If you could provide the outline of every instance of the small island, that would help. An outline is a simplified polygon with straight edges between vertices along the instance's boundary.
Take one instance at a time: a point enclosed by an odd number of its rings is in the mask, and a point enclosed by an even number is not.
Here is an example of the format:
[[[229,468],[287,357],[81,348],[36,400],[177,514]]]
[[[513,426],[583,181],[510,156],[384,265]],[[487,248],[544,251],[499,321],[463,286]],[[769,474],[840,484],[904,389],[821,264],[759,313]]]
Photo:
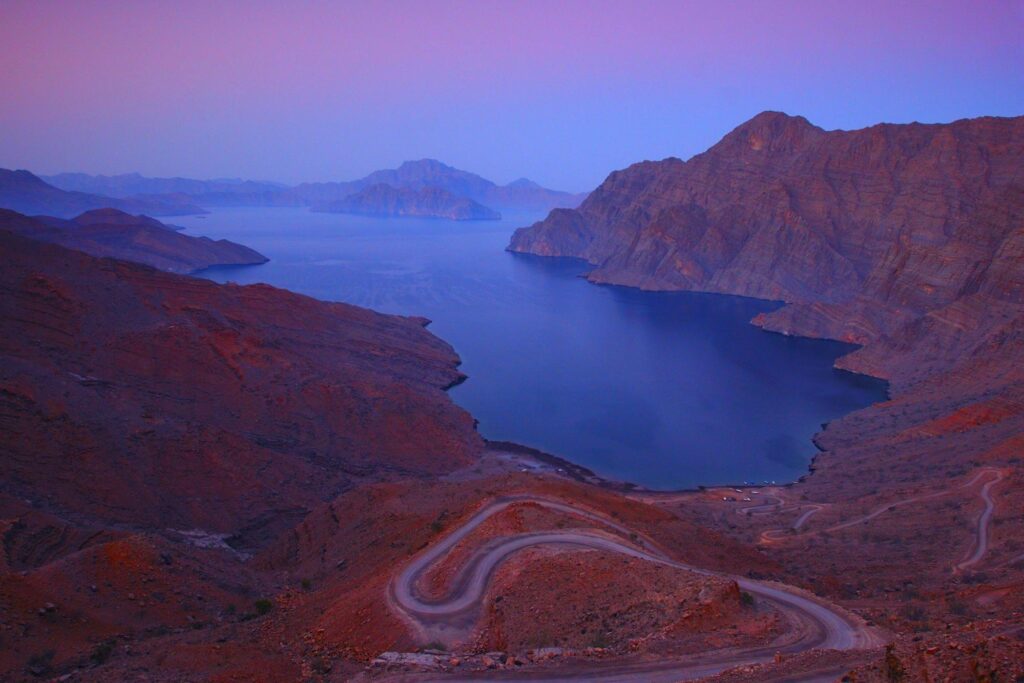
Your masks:
[[[461,197],[439,187],[431,186],[416,188],[397,188],[389,184],[377,183],[342,199],[313,206],[312,211],[386,217],[405,217],[438,218],[463,221],[474,220],[501,220],[501,214],[469,198]]]

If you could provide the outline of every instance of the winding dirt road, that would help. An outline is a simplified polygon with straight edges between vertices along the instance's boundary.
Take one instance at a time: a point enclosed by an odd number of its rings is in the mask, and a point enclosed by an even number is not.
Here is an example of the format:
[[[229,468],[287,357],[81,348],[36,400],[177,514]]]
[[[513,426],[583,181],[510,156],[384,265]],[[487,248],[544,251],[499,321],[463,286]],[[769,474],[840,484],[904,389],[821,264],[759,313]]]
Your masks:
[[[392,581],[390,599],[423,637],[451,644],[467,636],[475,624],[489,580],[501,563],[520,550],[535,546],[582,547],[618,553],[708,576],[718,576],[736,581],[741,589],[774,606],[792,625],[785,639],[765,647],[711,653],[692,658],[588,669],[584,672],[516,675],[516,680],[579,680],[624,681],[683,680],[696,675],[706,676],[733,666],[766,661],[779,652],[790,653],[819,648],[844,650],[875,647],[880,643],[878,635],[854,618],[815,597],[784,586],[701,569],[672,559],[629,529],[599,513],[545,498],[524,496],[498,500],[484,507],[459,527],[413,559]],[[418,581],[431,566],[490,517],[515,504],[525,501],[598,522],[604,529],[581,529],[535,532],[496,538],[484,543],[467,561],[456,576],[449,593],[441,599],[426,598],[418,589]],[[627,534],[629,540],[616,536],[606,530]]]
[[[772,529],[761,532],[760,541],[764,543],[771,543],[790,539],[801,538],[841,530],[861,524],[900,507],[947,496],[957,491],[974,487],[978,482],[987,477],[992,477],[981,487],[980,494],[986,506],[977,524],[973,549],[965,560],[956,566],[956,570],[960,571],[978,563],[988,551],[988,527],[994,508],[994,503],[991,497],[991,488],[1004,478],[1004,473],[999,470],[986,468],[979,472],[969,481],[959,486],[928,494],[902,499],[885,504],[865,515],[821,529],[812,530],[801,534],[791,533],[799,530],[811,516],[825,508],[821,505],[810,505],[811,509],[801,515],[789,529]]]
[[[988,533],[990,521],[994,511],[995,505],[991,495],[991,488],[1004,478],[1003,472],[996,471],[997,476],[984,484],[980,491],[980,495],[986,505],[978,520],[973,547],[966,559],[956,566],[956,571],[962,571],[980,562],[988,550]]]
[[[799,516],[794,522],[791,528],[798,531],[813,515],[824,509],[823,505],[814,504],[807,506],[810,508]]]
[[[737,509],[737,513],[749,515],[756,514],[763,514],[777,510],[784,505],[783,499],[773,495],[766,495],[764,499],[771,499],[773,502],[766,502],[753,506],[745,507]]]

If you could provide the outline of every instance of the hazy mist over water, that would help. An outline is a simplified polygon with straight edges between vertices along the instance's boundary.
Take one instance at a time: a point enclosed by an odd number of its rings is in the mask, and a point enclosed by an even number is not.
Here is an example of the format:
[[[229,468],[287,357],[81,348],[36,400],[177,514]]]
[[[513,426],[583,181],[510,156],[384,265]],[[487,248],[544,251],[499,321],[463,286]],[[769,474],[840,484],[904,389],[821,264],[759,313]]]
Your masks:
[[[218,281],[265,282],[323,299],[348,302],[386,312],[425,316],[434,321],[430,330],[452,344],[461,357],[468,380],[451,391],[452,398],[478,418],[482,435],[536,447],[587,466],[602,475],[663,489],[704,484],[793,480],[804,473],[815,448],[810,440],[822,423],[886,397],[883,383],[837,371],[831,363],[852,347],[835,342],[789,338],[761,331],[748,323],[753,316],[778,304],[736,297],[689,293],[652,293],[590,284],[579,276],[588,269],[582,262],[514,255],[503,251],[513,230],[540,217],[510,216],[499,222],[459,222],[423,219],[384,219],[314,213],[292,208],[219,209],[209,216],[175,219],[191,233],[242,241],[272,259],[262,266],[211,269],[202,274]]]

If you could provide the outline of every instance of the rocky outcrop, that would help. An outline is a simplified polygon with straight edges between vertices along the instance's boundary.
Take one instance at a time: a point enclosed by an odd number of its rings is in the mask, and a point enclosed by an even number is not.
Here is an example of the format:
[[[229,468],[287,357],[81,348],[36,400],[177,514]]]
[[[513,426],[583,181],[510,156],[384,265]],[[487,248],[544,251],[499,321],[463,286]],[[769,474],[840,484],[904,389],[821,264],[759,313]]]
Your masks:
[[[144,530],[196,530],[225,537],[237,547],[255,547],[296,523],[311,508],[356,482],[398,475],[414,477],[442,473],[471,462],[482,446],[470,416],[451,402],[443,389],[460,380],[455,352],[423,328],[423,320],[379,314],[349,305],[325,303],[263,285],[241,287],[163,273],[144,266],[107,260],[0,231],[0,245],[5,261],[0,280],[0,497],[32,502],[33,507],[82,526]]]
[[[170,272],[189,273],[217,265],[251,265],[265,263],[268,259],[252,249],[230,241],[185,235],[148,216],[135,216],[113,209],[100,209],[87,212],[71,220],[42,217],[31,218],[17,213],[0,209],[0,229],[9,230],[34,239],[58,244],[96,256],[113,258],[145,264]]]
[[[208,213],[187,198],[172,195],[144,198],[119,198],[76,191],[66,191],[50,185],[28,171],[0,169],[0,207],[29,215],[46,215],[68,218],[93,209],[106,208],[115,208],[129,213],[159,216],[175,216]]]
[[[879,125],[856,131],[824,131],[801,118],[767,111],[737,128],[709,150],[685,162],[678,159],[641,163],[614,173],[575,210],[556,210],[545,220],[514,233],[511,251],[583,258],[596,266],[589,276],[593,281],[664,290],[683,289],[744,295],[785,301],[790,305],[756,319],[764,328],[799,335],[829,337],[869,345],[841,362],[842,366],[894,380],[898,387],[958,362],[973,349],[1006,337],[1002,328],[1020,314],[1024,298],[1024,119],[979,118],[942,125]]]
[[[452,220],[500,220],[501,214],[468,198],[458,196],[438,187],[428,186],[416,189],[395,187],[385,184],[376,184],[340,200],[314,206],[313,211],[387,217],[415,217],[442,218]]]

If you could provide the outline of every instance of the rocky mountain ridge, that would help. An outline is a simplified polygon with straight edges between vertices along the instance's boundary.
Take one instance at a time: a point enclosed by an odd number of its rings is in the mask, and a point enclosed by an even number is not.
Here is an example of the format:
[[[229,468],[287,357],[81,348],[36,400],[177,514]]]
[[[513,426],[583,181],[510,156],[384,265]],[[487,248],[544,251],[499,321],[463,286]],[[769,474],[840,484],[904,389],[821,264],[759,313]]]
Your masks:
[[[764,328],[799,335],[827,337],[869,345],[843,360],[841,366],[903,383],[921,376],[921,366],[948,366],[971,344],[996,334],[1006,316],[1017,317],[1024,298],[1024,119],[981,118],[940,125],[880,125],[857,131],[823,131],[802,118],[768,111],[741,125],[709,150],[685,162],[677,159],[641,163],[614,173],[575,210],[555,209],[545,220],[514,233],[509,249],[517,252],[583,258],[596,266],[589,276],[592,281],[661,290],[688,289],[781,300],[790,304],[757,320]],[[924,352],[924,329],[948,337],[954,347]],[[963,325],[978,331],[973,342],[959,333]]]

